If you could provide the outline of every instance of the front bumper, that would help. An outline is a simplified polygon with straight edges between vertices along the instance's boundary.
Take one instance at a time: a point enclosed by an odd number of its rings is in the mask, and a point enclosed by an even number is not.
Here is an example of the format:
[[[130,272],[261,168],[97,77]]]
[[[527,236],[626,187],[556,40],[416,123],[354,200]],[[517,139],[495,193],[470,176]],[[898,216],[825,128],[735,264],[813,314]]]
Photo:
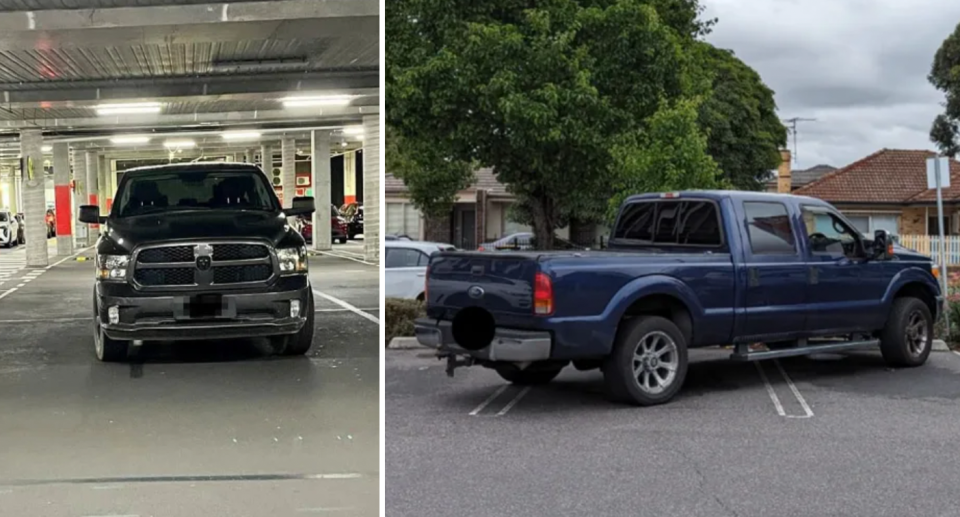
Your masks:
[[[474,351],[464,349],[455,342],[452,331],[452,322],[425,318],[415,320],[415,335],[420,344],[444,352],[468,356],[485,361],[520,362],[528,362],[549,360],[551,355],[552,340],[549,332],[520,330],[497,327],[492,342],[487,347]]]
[[[106,335],[112,339],[125,340],[154,340],[161,341],[215,339],[230,339],[293,334],[300,331],[306,321],[306,311],[312,310],[309,303],[310,289],[309,285],[296,290],[267,292],[222,293],[221,309],[216,317],[200,319],[190,319],[188,304],[191,295],[187,293],[164,296],[120,296],[98,295],[99,320]],[[119,323],[109,323],[108,308],[113,306],[119,307]],[[290,300],[300,300],[300,314],[296,317],[290,317]]]

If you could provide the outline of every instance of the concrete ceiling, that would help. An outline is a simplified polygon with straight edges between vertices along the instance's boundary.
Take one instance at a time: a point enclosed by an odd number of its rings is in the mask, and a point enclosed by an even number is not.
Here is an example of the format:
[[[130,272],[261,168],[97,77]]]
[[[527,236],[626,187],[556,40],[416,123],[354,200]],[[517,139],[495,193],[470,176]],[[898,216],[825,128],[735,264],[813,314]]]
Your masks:
[[[119,133],[211,132],[220,129],[263,129],[264,139],[278,139],[282,133],[315,126],[334,130],[360,124],[362,116],[379,113],[379,0],[293,0],[212,2],[197,0],[7,0],[0,3],[0,163],[18,147],[19,130],[32,127],[43,130],[46,143],[68,140],[107,150],[111,149],[107,136]],[[353,99],[345,106],[286,108],[279,100],[289,95],[351,95]],[[154,114],[99,116],[95,108],[102,103],[159,102],[162,112]],[[235,148],[259,147],[259,142],[241,142]],[[221,142],[216,149],[233,148]]]

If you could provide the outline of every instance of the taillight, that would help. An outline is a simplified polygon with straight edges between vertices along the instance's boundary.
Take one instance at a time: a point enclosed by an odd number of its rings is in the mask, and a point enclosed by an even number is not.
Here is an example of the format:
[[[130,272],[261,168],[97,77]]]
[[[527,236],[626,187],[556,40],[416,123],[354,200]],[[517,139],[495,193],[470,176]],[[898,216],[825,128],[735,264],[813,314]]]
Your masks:
[[[484,247],[482,246],[481,245],[478,249],[478,251],[485,251]]]
[[[552,285],[552,281],[548,275],[542,272],[537,272],[535,277],[534,288],[534,308],[535,314],[547,316],[552,315],[554,311],[554,299]]]

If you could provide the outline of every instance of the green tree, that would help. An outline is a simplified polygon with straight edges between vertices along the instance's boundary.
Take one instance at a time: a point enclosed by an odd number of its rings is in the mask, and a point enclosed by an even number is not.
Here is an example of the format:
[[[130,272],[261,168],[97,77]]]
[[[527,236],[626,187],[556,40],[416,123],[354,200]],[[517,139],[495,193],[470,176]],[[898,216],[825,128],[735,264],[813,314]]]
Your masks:
[[[622,180],[626,173],[620,167],[646,175],[651,169],[642,167],[633,145],[655,145],[647,136],[649,118],[671,106],[670,102],[709,93],[709,83],[688,43],[694,35],[679,32],[665,22],[651,3],[638,0],[574,1],[495,0],[484,2],[465,0],[393,0],[387,4],[387,119],[408,146],[422,149],[431,143],[444,142],[439,153],[444,159],[492,167],[496,175],[526,206],[538,243],[550,247],[555,228],[568,219],[601,219],[614,189],[614,179]],[[427,179],[428,174],[406,174],[408,187]],[[654,2],[677,7],[685,2],[662,0]],[[656,152],[674,153],[674,147],[663,145]],[[683,158],[675,163],[702,163],[695,158]]]
[[[397,131],[387,124],[386,133],[386,170],[404,181],[407,186],[411,201],[424,215],[441,215],[450,211],[455,201],[456,193],[468,187],[474,179],[475,164],[454,159],[451,153],[444,151],[443,142],[426,142],[416,139],[406,139]]]
[[[960,152],[960,24],[955,30],[942,44],[936,53],[934,59],[928,79],[930,83],[945,94],[944,112],[937,116],[932,125],[930,135],[931,139],[937,146],[943,155],[954,157]]]
[[[705,70],[712,76],[712,93],[701,106],[699,121],[708,138],[708,152],[716,161],[726,180],[736,188],[744,190],[760,190],[772,171],[781,161],[780,150],[787,144],[787,130],[778,117],[773,91],[764,84],[759,74],[740,60],[730,51],[716,48],[706,43],[698,42],[699,50]]]

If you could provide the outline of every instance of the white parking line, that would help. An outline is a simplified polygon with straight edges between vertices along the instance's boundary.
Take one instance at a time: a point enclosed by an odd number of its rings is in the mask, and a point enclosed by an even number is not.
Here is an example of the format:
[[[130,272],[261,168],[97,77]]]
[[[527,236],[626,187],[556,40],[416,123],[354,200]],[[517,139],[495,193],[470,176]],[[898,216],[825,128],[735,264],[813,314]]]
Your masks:
[[[503,416],[511,409],[530,391],[531,387],[528,386],[523,389],[500,411],[495,416]]]
[[[773,386],[759,362],[754,363],[765,386],[767,392],[779,416],[786,418],[797,418],[802,419],[814,417],[813,411],[778,360],[772,360],[792,393],[803,410],[804,415],[795,415],[787,414]]]
[[[503,385],[484,401],[472,411],[468,414],[471,416],[475,416],[478,414],[487,406],[507,389],[510,385]]]
[[[336,257],[354,261],[360,263],[371,266],[379,266],[379,264],[366,261],[365,260],[342,254],[338,252],[337,253],[326,251],[312,250],[313,252],[318,254]]]
[[[759,362],[755,362],[754,364],[766,388],[768,394],[772,401],[779,416],[785,417],[785,412],[781,403]]]
[[[805,416],[795,415],[788,415],[789,418],[810,418],[814,416],[814,413],[792,381],[778,360],[774,360],[774,362],[796,398],[805,412]]]
[[[344,308],[371,321],[379,326],[380,322],[378,318],[342,300],[314,289],[315,294]]]

